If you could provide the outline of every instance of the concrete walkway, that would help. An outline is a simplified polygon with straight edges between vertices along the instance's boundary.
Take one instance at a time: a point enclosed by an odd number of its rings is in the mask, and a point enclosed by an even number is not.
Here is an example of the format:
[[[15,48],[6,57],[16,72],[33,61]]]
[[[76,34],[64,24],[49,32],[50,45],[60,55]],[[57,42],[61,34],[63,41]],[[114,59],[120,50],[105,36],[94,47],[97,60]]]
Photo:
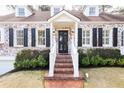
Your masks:
[[[14,69],[14,62],[12,61],[0,61],[0,75],[4,74]]]

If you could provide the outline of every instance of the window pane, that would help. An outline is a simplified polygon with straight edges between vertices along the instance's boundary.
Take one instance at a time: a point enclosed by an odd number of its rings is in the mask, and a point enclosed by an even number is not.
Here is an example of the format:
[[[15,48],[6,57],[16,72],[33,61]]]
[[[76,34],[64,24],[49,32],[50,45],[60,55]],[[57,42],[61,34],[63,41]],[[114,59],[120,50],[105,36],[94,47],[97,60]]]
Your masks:
[[[18,12],[19,10],[19,15],[22,16],[26,15],[25,14],[24,8],[19,8]]]
[[[84,41],[82,41],[84,45],[89,44],[90,44],[90,30],[84,30],[83,33],[83,37],[82,35],[83,39],[82,40]]]
[[[54,14],[55,14],[59,13],[60,9],[61,8],[54,8]]]
[[[83,38],[83,44],[85,44],[85,38]]]
[[[88,37],[86,40],[86,44],[90,44],[90,39]]]
[[[38,45],[45,45],[45,30],[38,30]]]
[[[109,44],[109,30],[104,30],[103,33],[103,44]]]
[[[83,31],[83,37],[85,37],[85,31]]]
[[[95,13],[95,7],[90,7],[89,12],[90,15],[94,15]]]
[[[109,37],[109,31],[107,29],[106,33],[106,37]]]
[[[90,36],[90,32],[88,31],[86,31],[86,36],[89,37]]]
[[[17,45],[23,45],[24,41],[24,37],[23,30],[17,30],[16,34],[17,40]]]
[[[106,38],[106,44],[109,44],[109,38]]]

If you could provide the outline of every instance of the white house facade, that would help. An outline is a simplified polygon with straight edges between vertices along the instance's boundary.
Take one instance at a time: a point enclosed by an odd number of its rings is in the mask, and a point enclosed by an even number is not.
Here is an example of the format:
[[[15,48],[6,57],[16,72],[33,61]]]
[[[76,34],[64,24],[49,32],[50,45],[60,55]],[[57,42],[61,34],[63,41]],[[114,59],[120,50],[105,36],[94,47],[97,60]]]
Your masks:
[[[37,49],[41,50],[46,49],[50,49],[50,61],[49,76],[53,76],[54,74],[54,67],[57,54],[70,54],[72,58],[72,60],[74,71],[74,77],[79,77],[78,58],[78,54],[77,49],[80,48],[86,49],[91,48],[116,48],[121,50],[121,54],[124,54],[124,16],[120,15],[114,15],[105,13],[101,13],[99,10],[99,6],[92,5],[94,6],[87,6],[85,10],[83,11],[79,10],[81,11],[71,10],[71,11],[63,9],[63,6],[53,6],[51,7],[51,11],[33,11],[28,8],[29,7],[23,6],[16,6],[15,13],[4,16],[0,16],[0,60],[14,60],[17,53],[23,49]]]

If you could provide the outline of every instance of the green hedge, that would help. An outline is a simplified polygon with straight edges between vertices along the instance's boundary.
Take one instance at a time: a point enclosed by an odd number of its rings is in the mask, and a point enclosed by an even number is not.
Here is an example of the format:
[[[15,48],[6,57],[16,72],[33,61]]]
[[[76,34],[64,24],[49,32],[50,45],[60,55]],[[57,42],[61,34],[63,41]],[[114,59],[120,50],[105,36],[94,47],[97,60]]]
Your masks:
[[[27,49],[29,50],[23,50],[18,53],[17,52],[16,61],[14,65],[16,70],[17,69],[28,69],[41,68],[42,69],[48,67],[49,63],[48,65],[49,61],[48,63],[49,57],[49,50],[48,49],[46,50],[41,50],[43,51],[37,50],[33,50]]]
[[[120,50],[118,49],[105,49],[98,48],[94,49],[90,49],[87,51],[90,51],[91,55],[98,55],[103,58],[114,58],[119,59],[121,55],[120,52]]]
[[[115,49],[106,49],[99,48],[95,49],[91,49],[87,50],[87,53],[84,53],[82,49],[79,49],[78,51],[79,55],[79,59],[80,67],[82,67],[86,66],[84,67],[89,66],[124,66],[124,56],[121,56],[120,51],[121,50]]]

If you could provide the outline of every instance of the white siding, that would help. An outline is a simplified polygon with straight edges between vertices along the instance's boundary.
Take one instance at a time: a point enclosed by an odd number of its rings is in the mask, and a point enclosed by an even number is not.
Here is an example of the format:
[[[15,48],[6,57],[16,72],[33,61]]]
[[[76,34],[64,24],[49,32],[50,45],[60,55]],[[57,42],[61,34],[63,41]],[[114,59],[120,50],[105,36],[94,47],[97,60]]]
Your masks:
[[[4,33],[4,28],[0,28],[0,36],[1,34],[0,39],[0,43],[4,43],[4,35],[5,31]]]

